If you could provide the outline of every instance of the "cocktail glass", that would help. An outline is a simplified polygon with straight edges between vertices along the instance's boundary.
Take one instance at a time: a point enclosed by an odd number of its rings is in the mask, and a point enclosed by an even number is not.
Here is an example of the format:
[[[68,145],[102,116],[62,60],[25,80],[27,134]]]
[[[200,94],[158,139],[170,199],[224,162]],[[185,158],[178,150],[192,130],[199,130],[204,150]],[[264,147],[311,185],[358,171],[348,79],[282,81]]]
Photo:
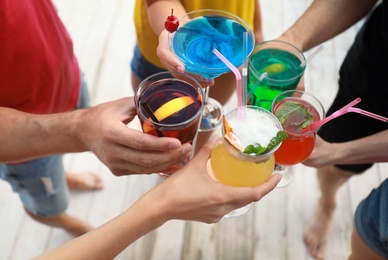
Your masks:
[[[283,91],[295,89],[306,68],[305,63],[306,60],[302,52],[294,46],[286,42],[274,40],[260,43],[256,45],[249,59],[248,70],[248,104],[262,107],[268,110],[271,110],[272,100]]]
[[[288,90],[278,95],[274,100],[272,106],[272,112],[279,120],[288,136],[282,143],[275,153],[275,160],[276,166],[274,172],[278,172],[282,174],[282,179],[276,187],[283,187],[289,184],[294,179],[294,172],[291,166],[295,165],[302,162],[307,159],[313,150],[316,138],[316,133],[318,129],[312,130],[308,130],[307,126],[313,122],[321,120],[325,117],[325,110],[321,102],[313,95],[307,92],[298,90]]]
[[[214,84],[214,79],[231,70],[212,52],[215,48],[230,61],[234,66],[239,67],[250,54],[252,52],[254,44],[254,35],[252,30],[247,23],[236,15],[223,11],[217,10],[206,9],[190,12],[179,19],[179,28],[174,32],[169,34],[169,44],[171,49],[179,59],[185,65],[185,72],[199,79],[205,89],[205,105],[200,126],[199,131],[210,131],[217,127],[221,122],[223,112],[221,104],[217,101],[209,97],[209,87]],[[245,43],[244,37],[244,33],[248,33],[248,42]],[[244,55],[243,47],[244,43],[248,46],[247,50]]]
[[[182,143],[193,143],[197,136],[200,120],[203,108],[203,90],[201,86],[195,79],[188,75],[177,72],[162,72],[150,76],[142,81],[136,90],[134,98],[138,116],[140,120],[143,132],[160,137],[173,137],[179,139]],[[185,165],[190,158],[184,160],[164,171],[159,175],[167,176]]]
[[[265,146],[278,132],[282,130],[282,126],[276,117],[268,111],[262,108],[254,106],[243,106],[230,112],[225,116],[222,137],[219,143],[213,148],[210,159],[212,174],[217,181],[224,184],[240,187],[254,187],[266,181],[273,173],[275,162],[273,153],[281,145],[278,145],[268,152],[260,155],[251,154],[247,154],[241,151],[242,148],[252,144],[260,143]],[[224,216],[226,217],[234,217],[239,216],[247,212],[251,205],[246,206],[235,210]],[[240,140],[236,142],[230,140]],[[231,128],[234,131],[230,132]]]

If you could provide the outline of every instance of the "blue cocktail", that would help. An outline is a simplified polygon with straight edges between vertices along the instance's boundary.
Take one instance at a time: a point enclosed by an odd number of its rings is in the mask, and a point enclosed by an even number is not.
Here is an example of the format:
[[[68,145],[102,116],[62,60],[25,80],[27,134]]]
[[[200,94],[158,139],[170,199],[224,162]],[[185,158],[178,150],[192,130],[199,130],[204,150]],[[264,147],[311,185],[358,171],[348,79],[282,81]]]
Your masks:
[[[198,10],[189,13],[183,17],[179,19],[180,27],[173,33],[169,34],[169,41],[171,49],[185,66],[185,72],[199,77],[204,81],[209,82],[205,89],[205,105],[200,131],[208,131],[213,129],[221,122],[222,112],[221,105],[216,101],[208,98],[209,87],[215,78],[225,73],[230,72],[230,69],[212,52],[215,48],[232,63],[236,67],[240,67],[252,51],[254,46],[254,36],[252,30],[246,22],[240,18],[230,13],[217,10]],[[247,51],[244,54],[244,43],[247,47]],[[247,36],[245,41],[244,39],[245,33]]]

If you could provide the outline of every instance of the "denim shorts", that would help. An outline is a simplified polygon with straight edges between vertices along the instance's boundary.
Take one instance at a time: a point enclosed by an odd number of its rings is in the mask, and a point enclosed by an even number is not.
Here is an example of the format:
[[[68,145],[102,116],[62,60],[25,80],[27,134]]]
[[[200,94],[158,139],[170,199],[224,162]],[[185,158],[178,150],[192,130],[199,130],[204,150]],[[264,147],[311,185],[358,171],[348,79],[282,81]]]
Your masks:
[[[69,192],[65,176],[64,168],[62,160],[62,155],[56,155],[28,161],[22,163],[8,164],[0,164],[0,178],[8,182],[11,186],[14,192],[17,192],[25,208],[37,216],[46,217],[52,217],[58,215],[66,210],[68,203]],[[81,85],[79,98],[77,108],[84,108],[89,106],[89,96],[85,80],[83,78],[83,74],[81,74]]]
[[[166,71],[166,69],[161,68],[154,65],[144,58],[144,57],[140,52],[140,51],[137,44],[134,49],[133,57],[132,60],[130,64],[131,70],[133,74],[137,79],[141,81],[150,76],[157,73]]]
[[[355,213],[355,227],[362,241],[375,252],[388,260],[388,179],[386,179],[380,186],[372,191],[358,206]]]

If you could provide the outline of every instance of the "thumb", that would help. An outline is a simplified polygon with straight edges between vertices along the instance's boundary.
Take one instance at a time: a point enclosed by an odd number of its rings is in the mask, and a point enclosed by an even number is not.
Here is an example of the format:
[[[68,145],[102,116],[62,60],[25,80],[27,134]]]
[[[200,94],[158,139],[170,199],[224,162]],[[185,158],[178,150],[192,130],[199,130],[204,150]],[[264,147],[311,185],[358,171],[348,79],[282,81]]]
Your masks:
[[[255,201],[258,201],[263,197],[273,190],[281,179],[281,175],[278,173],[273,175],[267,180],[267,181],[262,184],[258,185],[259,186],[254,187],[255,193]]]
[[[215,135],[211,137],[207,143],[203,146],[195,157],[194,159],[199,162],[206,162],[209,158],[212,151],[212,150],[218,141],[219,141],[220,137],[216,135]]]

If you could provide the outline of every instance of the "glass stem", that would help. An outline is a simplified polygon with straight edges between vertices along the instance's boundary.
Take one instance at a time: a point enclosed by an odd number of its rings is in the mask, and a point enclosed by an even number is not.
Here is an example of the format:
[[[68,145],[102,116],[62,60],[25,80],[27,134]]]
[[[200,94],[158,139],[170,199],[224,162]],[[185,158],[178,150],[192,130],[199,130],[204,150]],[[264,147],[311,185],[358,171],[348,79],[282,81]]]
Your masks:
[[[206,106],[208,103],[209,96],[210,90],[210,86],[206,86],[208,87],[205,87],[204,92],[204,105]]]

